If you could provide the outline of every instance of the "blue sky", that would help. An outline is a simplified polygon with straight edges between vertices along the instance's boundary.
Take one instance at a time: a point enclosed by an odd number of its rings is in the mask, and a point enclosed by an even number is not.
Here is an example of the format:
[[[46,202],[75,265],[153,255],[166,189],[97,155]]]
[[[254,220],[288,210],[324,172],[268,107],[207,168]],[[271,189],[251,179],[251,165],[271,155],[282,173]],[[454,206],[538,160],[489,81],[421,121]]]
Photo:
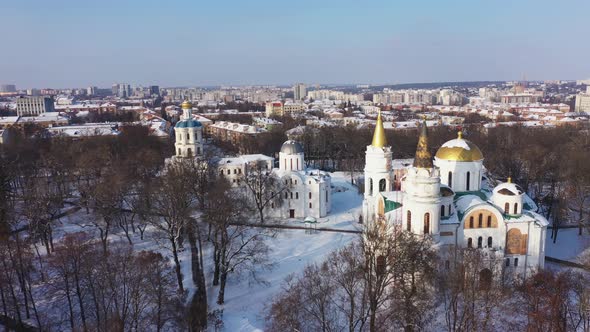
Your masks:
[[[0,83],[15,83],[19,87],[81,87],[92,85],[106,87],[117,81],[142,85],[157,84],[164,86],[236,84],[290,84],[295,82],[318,83],[389,83],[520,79],[525,75],[529,80],[590,78],[590,0],[553,1],[529,1],[479,0],[461,1],[297,0],[217,0],[213,1],[83,0],[0,0]]]

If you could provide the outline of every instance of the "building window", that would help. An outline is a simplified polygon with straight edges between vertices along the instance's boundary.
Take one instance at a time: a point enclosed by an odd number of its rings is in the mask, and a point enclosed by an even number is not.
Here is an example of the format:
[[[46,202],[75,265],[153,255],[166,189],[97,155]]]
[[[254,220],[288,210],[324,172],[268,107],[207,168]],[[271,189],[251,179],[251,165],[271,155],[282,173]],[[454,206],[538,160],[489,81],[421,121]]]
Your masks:
[[[386,181],[385,179],[381,179],[379,182],[379,192],[384,192],[386,189]]]
[[[505,203],[504,210],[505,214],[508,214],[509,212],[509,203]]]
[[[481,236],[479,237],[478,238],[478,248],[482,249],[480,248],[482,248],[482,244],[483,240]]]
[[[312,197],[312,193],[310,191],[309,193],[309,199],[313,198]]]
[[[468,238],[468,240],[467,244],[468,248],[472,248],[473,246],[472,241],[473,243],[472,238]]]
[[[448,210],[448,214],[451,215],[452,213],[451,206],[449,203]]]
[[[411,211],[408,210],[407,213],[407,231],[411,232]]]
[[[234,174],[237,174],[237,169],[234,169]]]
[[[448,178],[447,183],[448,181],[448,186],[452,188],[452,172],[449,171],[448,174]]]
[[[293,161],[294,160],[290,159],[290,169],[293,170]]]
[[[469,191],[470,187],[470,172],[467,172],[466,175],[466,191]]]
[[[373,180],[371,177],[369,180],[369,195],[372,196],[373,194]],[[311,182],[310,183],[311,185]]]
[[[290,195],[290,199],[293,199],[293,192],[291,192]]]
[[[514,214],[517,214],[518,212],[518,203],[515,203],[514,206]]]
[[[227,171],[228,176],[229,175],[231,174],[231,170],[229,168]]]
[[[186,139],[189,140],[190,138],[190,136],[188,132],[186,135]]]
[[[443,205],[441,205],[441,217],[444,217],[445,213],[445,206]]]
[[[294,184],[297,185],[297,180],[294,180]]]
[[[325,201],[327,204],[328,200],[328,192],[326,189],[325,197]]]
[[[298,199],[299,199],[299,196],[297,191],[295,194],[295,198]]]
[[[505,266],[508,267],[510,266],[510,260],[508,257],[505,261]]]
[[[483,216],[481,212],[478,216],[478,228],[482,228],[483,226]]]
[[[492,227],[492,218],[493,217],[489,216],[487,218],[487,226],[488,228]]]
[[[430,215],[429,213],[425,213],[424,216],[424,231],[423,229],[424,234],[429,234],[430,226]]]
[[[224,175],[224,171],[222,170],[220,170],[220,175]]]
[[[474,219],[472,215],[469,220],[469,228],[474,228]]]
[[[312,203],[310,201],[309,206],[310,210],[312,207]]]
[[[288,194],[289,193],[285,192],[285,199],[288,199]]]
[[[518,258],[515,258],[514,261],[514,266],[517,267],[518,265]]]
[[[493,243],[492,237],[488,237],[487,242],[487,246],[488,248],[492,248],[492,243],[493,245],[492,241]]]
[[[239,170],[238,168],[238,174],[241,174],[242,173],[240,168]]]

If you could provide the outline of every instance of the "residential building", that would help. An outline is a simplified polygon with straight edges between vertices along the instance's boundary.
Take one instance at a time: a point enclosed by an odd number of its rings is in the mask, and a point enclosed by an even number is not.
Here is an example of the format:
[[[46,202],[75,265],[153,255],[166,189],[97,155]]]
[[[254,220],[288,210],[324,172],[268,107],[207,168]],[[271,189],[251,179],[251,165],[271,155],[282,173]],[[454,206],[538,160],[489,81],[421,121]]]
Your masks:
[[[575,106],[575,112],[581,113],[584,112],[590,114],[590,86],[588,86],[585,94],[583,93],[576,95]]]
[[[302,83],[299,83],[293,86],[294,97],[294,100],[297,101],[304,100],[306,97],[306,85]]]
[[[43,113],[54,112],[54,102],[52,98],[46,96],[32,97],[24,97],[20,96],[22,97],[17,98],[17,115],[21,116],[25,116],[38,115]]]

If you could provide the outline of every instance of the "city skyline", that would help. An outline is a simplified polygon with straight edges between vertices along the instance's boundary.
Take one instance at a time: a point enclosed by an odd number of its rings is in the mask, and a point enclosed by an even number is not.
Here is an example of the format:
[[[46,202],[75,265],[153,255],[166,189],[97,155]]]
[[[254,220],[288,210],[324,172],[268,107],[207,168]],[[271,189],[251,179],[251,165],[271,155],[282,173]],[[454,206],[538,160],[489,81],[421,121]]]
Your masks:
[[[526,76],[528,80],[583,79],[590,77],[590,63],[586,59],[590,46],[584,42],[585,19],[590,3],[575,0],[568,6],[554,6],[548,1],[475,3],[467,1],[444,3],[425,1],[414,3],[331,1],[313,2],[304,0],[286,5],[262,0],[245,3],[227,1],[214,3],[174,1],[162,6],[160,2],[146,3],[140,1],[80,3],[68,0],[48,2],[30,0],[0,4],[0,27],[4,31],[3,42],[11,47],[0,54],[0,84],[16,84],[18,88],[109,86],[117,81],[142,85],[157,84],[162,86],[275,85],[293,84],[297,82],[386,84],[430,82],[519,80]]]

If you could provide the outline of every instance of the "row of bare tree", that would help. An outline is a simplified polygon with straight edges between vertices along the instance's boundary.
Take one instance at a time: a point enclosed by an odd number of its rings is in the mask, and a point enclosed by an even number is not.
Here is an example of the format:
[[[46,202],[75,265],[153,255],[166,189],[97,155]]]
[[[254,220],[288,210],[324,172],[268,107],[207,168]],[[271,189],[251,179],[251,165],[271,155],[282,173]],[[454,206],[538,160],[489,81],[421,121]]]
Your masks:
[[[267,329],[274,331],[290,330],[303,331],[422,331],[429,330],[466,331],[590,331],[590,288],[586,287],[590,279],[587,273],[574,271],[554,272],[550,270],[540,271],[525,281],[514,278],[510,271],[503,268],[503,260],[492,253],[476,249],[435,249],[431,238],[395,231],[387,226],[371,225],[360,238],[347,246],[330,254],[325,261],[308,265],[302,273],[288,277],[283,290],[267,307]],[[590,268],[590,261],[585,265]]]

